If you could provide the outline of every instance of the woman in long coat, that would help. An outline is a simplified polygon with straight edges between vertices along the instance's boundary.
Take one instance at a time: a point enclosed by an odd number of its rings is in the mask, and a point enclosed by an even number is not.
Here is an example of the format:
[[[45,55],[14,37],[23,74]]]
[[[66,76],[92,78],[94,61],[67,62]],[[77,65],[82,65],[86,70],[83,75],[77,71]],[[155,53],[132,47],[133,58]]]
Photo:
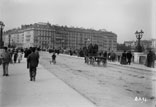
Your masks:
[[[127,55],[125,50],[122,54],[121,58],[121,62],[119,63],[123,64],[127,64]]]
[[[147,67],[154,67],[155,55],[151,50],[150,50],[148,54],[147,55],[147,62],[146,63]]]
[[[17,51],[15,51],[14,54],[14,63],[16,63],[18,55]]]

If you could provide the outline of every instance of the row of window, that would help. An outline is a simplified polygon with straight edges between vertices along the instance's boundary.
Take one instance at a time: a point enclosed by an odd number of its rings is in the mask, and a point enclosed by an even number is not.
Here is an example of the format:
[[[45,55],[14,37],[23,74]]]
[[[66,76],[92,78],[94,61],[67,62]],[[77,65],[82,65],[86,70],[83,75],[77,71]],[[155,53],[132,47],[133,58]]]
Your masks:
[[[54,32],[50,31],[45,31],[39,30],[38,32],[37,30],[37,35],[42,35],[46,36],[47,34],[47,36],[54,35]]]
[[[76,41],[85,42],[85,39],[79,38],[75,37],[77,38],[74,37],[70,37],[72,38],[68,38],[68,41]],[[45,40],[54,39],[49,36],[45,37],[43,37],[45,36],[42,36],[38,37],[38,40]],[[108,39],[106,40],[105,38],[103,42],[107,43],[107,42],[111,43],[112,42],[116,43],[116,40],[112,40],[114,41]],[[89,41],[95,42],[94,41],[95,40],[96,42],[101,42],[101,39],[99,38],[94,38],[91,40]],[[60,38],[62,38],[61,36]],[[100,41],[98,41],[98,40],[99,40]],[[92,40],[93,40],[93,41],[92,41]]]
[[[52,31],[38,30],[37,33],[37,35],[45,35],[43,36],[49,35],[49,36],[57,34],[55,35],[69,35],[67,36],[72,37],[76,35],[77,38],[86,37],[84,38],[92,37],[94,38],[98,37],[102,37],[103,35],[96,34],[90,33],[80,33],[76,32],[72,33],[70,32],[66,33],[68,32],[59,33]]]

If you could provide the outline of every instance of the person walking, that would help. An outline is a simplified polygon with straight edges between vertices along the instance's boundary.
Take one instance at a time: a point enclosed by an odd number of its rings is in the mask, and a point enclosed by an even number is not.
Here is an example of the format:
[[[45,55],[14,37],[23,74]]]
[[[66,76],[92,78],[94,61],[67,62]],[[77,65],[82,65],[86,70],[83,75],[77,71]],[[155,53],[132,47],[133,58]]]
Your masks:
[[[4,47],[4,51],[1,56],[2,57],[2,61],[3,71],[3,76],[9,76],[8,71],[8,67],[11,60],[11,56],[7,49],[7,47]]]
[[[111,61],[114,62],[116,57],[116,54],[112,51],[110,55]]]
[[[119,63],[126,65],[127,63],[127,55],[125,50],[122,54],[121,58],[121,62]]]
[[[27,51],[28,53],[28,51],[27,47],[24,51],[24,58],[27,58],[28,56]]]
[[[153,67],[154,69],[155,61],[155,55],[153,51],[152,53],[151,49],[147,55],[147,63],[146,61],[147,65],[146,63],[147,67]]]
[[[152,65],[152,52],[151,49],[147,55],[147,63],[146,61],[147,65],[146,63],[147,67],[151,67]]]
[[[17,56],[18,63],[20,63],[22,59],[22,53],[19,49]]]
[[[17,49],[16,51],[15,49],[14,56],[14,63],[16,63],[18,55]]]
[[[38,56],[39,57],[40,57],[39,52],[39,47],[38,49],[37,47],[35,52]]]
[[[39,60],[39,56],[36,54],[35,49],[36,48],[32,48],[32,53],[30,54],[29,55],[27,59],[28,66],[27,67],[29,68],[30,80],[31,81],[35,81],[36,77],[37,65],[38,67]]]
[[[156,56],[154,52],[152,50],[152,68],[155,68],[155,64]]]
[[[53,64],[56,64],[56,58],[55,51],[52,56],[52,60]]]
[[[28,57],[32,52],[32,47],[31,47],[27,50],[26,54],[26,58],[28,61]],[[27,68],[29,68],[29,64],[27,60]]]
[[[103,58],[104,56],[107,60],[107,55],[108,57],[107,52],[106,50],[103,54]]]
[[[105,58],[103,63],[105,67],[107,64],[107,55],[108,57],[107,52],[106,50],[103,54],[104,59]]]
[[[127,54],[127,61],[129,65],[131,64],[132,54],[130,50]]]
[[[9,54],[10,52],[11,59],[10,63],[12,64],[13,62],[12,58],[13,54],[13,50],[9,49],[8,50]]]

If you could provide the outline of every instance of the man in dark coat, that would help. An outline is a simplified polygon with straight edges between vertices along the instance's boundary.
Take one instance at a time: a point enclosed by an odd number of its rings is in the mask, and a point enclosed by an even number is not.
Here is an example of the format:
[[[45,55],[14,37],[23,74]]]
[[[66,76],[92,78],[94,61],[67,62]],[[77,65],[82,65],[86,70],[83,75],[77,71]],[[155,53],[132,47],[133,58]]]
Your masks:
[[[24,58],[27,58],[27,53],[28,49],[26,48],[24,52]]]
[[[11,56],[9,52],[7,51],[7,47],[4,47],[4,51],[1,56],[2,58],[3,72],[3,76],[9,76],[8,71],[8,67],[11,60]]]
[[[122,54],[121,61],[120,63],[123,64],[127,64],[127,55],[125,50]]]
[[[132,54],[130,50],[127,54],[127,59],[129,66],[131,64]]]
[[[18,55],[17,50],[14,52],[14,63],[16,63]]]
[[[103,63],[103,65],[104,63],[106,67],[107,59],[107,55],[108,57],[107,52],[106,50],[103,54],[103,56],[105,59]]]
[[[152,68],[156,67],[155,66],[155,63],[156,57],[155,53],[152,51]]]
[[[147,55],[147,61],[146,64],[147,62],[147,67],[153,67],[154,69],[155,58],[155,54],[150,50],[148,54]]]
[[[30,74],[30,81],[35,81],[36,74],[37,68],[39,61],[39,55],[35,52],[35,48],[32,48],[32,53],[28,56],[27,61]]]
[[[103,55],[103,58],[104,56],[107,60],[107,51],[105,51]]]

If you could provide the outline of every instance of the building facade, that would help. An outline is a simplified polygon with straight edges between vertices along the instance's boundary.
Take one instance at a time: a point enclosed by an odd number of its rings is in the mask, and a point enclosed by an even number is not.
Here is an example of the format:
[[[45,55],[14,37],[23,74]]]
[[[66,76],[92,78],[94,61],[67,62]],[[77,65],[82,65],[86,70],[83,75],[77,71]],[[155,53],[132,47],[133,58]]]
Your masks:
[[[115,33],[101,30],[86,29],[82,28],[77,28],[64,26],[52,25],[48,23],[37,23],[33,24],[27,25],[22,25],[21,28],[17,29],[14,29],[6,31],[5,32],[3,36],[4,42],[7,47],[9,44],[17,47],[22,47],[26,48],[31,47],[39,47],[43,49],[47,49],[51,48],[58,49],[74,49],[72,50],[83,48],[84,46],[88,46],[90,43],[95,44],[96,44],[99,46],[99,50],[111,50],[116,51],[117,49],[117,36]]]

